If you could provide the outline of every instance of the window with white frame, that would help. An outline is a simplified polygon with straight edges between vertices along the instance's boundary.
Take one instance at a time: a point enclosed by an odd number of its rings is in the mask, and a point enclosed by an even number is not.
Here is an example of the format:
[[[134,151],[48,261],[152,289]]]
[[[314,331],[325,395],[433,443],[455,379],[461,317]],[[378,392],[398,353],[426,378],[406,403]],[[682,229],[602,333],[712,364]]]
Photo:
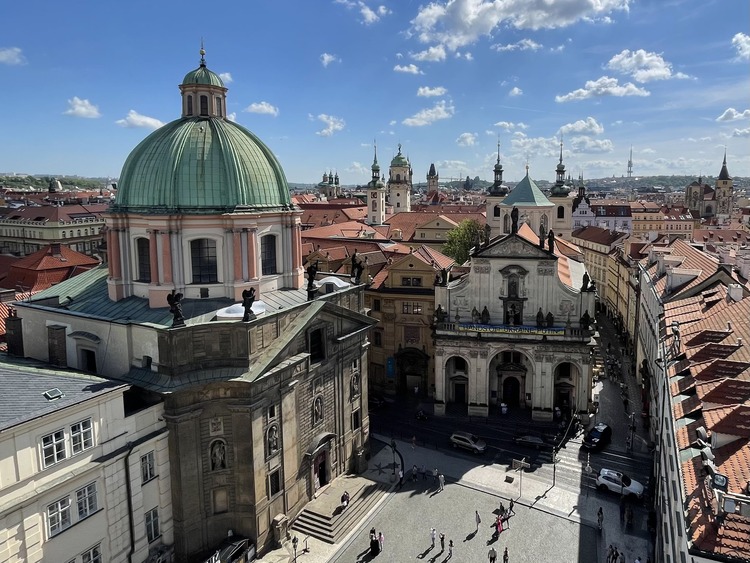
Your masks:
[[[78,519],[81,520],[96,512],[97,508],[97,498],[96,483],[92,483],[76,491],[76,496],[78,512]]]
[[[155,458],[154,451],[150,451],[145,455],[141,457],[141,463],[142,483],[146,483],[148,481],[152,479],[156,476],[155,467]]]
[[[148,511],[145,515],[145,522],[148,541],[150,543],[154,542],[160,535],[159,523],[158,514],[158,507]]]
[[[47,506],[47,512],[49,527],[49,535],[52,537],[60,533],[71,526],[71,516],[70,497],[65,497]]]
[[[88,550],[81,554],[82,563],[102,563],[102,554],[100,545],[96,545]]]
[[[71,431],[72,451],[74,455],[80,453],[85,450],[93,447],[93,437],[92,422],[90,418],[71,425]]]
[[[64,430],[61,429],[42,437],[42,443],[44,462],[44,467],[48,467],[57,463],[66,458],[65,443],[65,437]]]

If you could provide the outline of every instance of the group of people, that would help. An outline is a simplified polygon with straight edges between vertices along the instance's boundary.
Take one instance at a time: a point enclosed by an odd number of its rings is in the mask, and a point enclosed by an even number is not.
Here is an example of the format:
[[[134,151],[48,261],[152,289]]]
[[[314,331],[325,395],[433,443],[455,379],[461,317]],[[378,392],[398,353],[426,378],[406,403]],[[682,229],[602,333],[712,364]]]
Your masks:
[[[429,479],[431,483],[438,485],[438,491],[442,491],[445,486],[445,476],[435,468],[431,471],[426,468],[425,464],[422,464],[420,468],[415,464],[414,464],[411,471],[411,480],[415,482],[419,480],[419,475],[424,482]],[[402,470],[399,470],[399,490],[403,485],[403,481],[404,475]]]
[[[372,527],[369,534],[370,540],[370,551],[372,555],[377,555],[383,551],[384,545],[384,536],[382,532],[376,533],[376,528]]]
[[[441,549],[440,553],[443,553],[445,550],[445,534],[441,532],[438,536],[438,534],[434,526],[430,531],[431,545],[431,549],[436,547],[436,540],[439,536],[439,538]],[[448,543],[448,558],[451,558],[454,545],[452,538]]]
[[[619,551],[611,543],[608,548],[606,563],[626,563],[624,551]],[[642,563],[641,557],[637,557],[633,563]],[[647,563],[651,563],[651,559],[647,558]]]
[[[497,556],[497,552],[493,546],[491,546],[488,553],[489,563],[495,563]],[[503,553],[503,563],[509,563],[509,558],[508,549],[506,546]]]

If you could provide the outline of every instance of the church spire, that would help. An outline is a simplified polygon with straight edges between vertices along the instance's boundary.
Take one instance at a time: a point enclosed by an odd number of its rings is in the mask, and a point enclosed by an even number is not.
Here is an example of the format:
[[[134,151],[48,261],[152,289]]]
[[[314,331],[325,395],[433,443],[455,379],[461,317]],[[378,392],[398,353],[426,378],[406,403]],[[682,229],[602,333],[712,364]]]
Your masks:
[[[722,167],[718,178],[720,180],[730,180],[731,178],[729,175],[727,167],[726,156],[726,147],[725,149]]]

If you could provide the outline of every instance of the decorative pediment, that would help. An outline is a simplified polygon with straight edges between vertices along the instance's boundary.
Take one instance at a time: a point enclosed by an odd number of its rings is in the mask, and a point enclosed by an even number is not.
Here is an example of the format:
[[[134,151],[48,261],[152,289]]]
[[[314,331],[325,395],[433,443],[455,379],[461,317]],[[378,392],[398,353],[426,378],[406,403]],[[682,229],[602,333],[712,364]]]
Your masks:
[[[519,236],[511,234],[492,243],[487,247],[481,250],[474,255],[476,257],[533,258],[531,259],[557,259],[554,255],[542,249],[523,238]]]

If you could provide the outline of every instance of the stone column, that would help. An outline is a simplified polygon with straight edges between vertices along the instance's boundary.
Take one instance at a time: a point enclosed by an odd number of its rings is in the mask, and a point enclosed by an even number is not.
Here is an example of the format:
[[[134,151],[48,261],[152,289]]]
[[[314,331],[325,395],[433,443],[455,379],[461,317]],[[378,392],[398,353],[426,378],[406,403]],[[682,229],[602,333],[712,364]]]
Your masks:
[[[149,253],[151,276],[150,282],[157,285],[160,283],[159,276],[159,267],[157,243],[158,230],[149,230]]]
[[[235,282],[239,282],[243,281],[242,262],[243,262],[241,252],[242,247],[241,242],[241,231],[237,230],[233,230],[233,246],[232,250],[233,256],[234,280]]]
[[[445,415],[445,350],[441,347],[436,347],[435,352],[435,394],[434,415]]]
[[[111,268],[110,272],[113,280],[120,280],[122,276],[120,245],[120,229],[113,229],[111,237],[111,249],[110,253],[111,261]]]
[[[161,238],[162,245],[161,254],[162,258],[163,280],[165,284],[171,284],[173,280],[172,277],[172,265],[171,242],[171,237],[169,231],[161,231]]]

